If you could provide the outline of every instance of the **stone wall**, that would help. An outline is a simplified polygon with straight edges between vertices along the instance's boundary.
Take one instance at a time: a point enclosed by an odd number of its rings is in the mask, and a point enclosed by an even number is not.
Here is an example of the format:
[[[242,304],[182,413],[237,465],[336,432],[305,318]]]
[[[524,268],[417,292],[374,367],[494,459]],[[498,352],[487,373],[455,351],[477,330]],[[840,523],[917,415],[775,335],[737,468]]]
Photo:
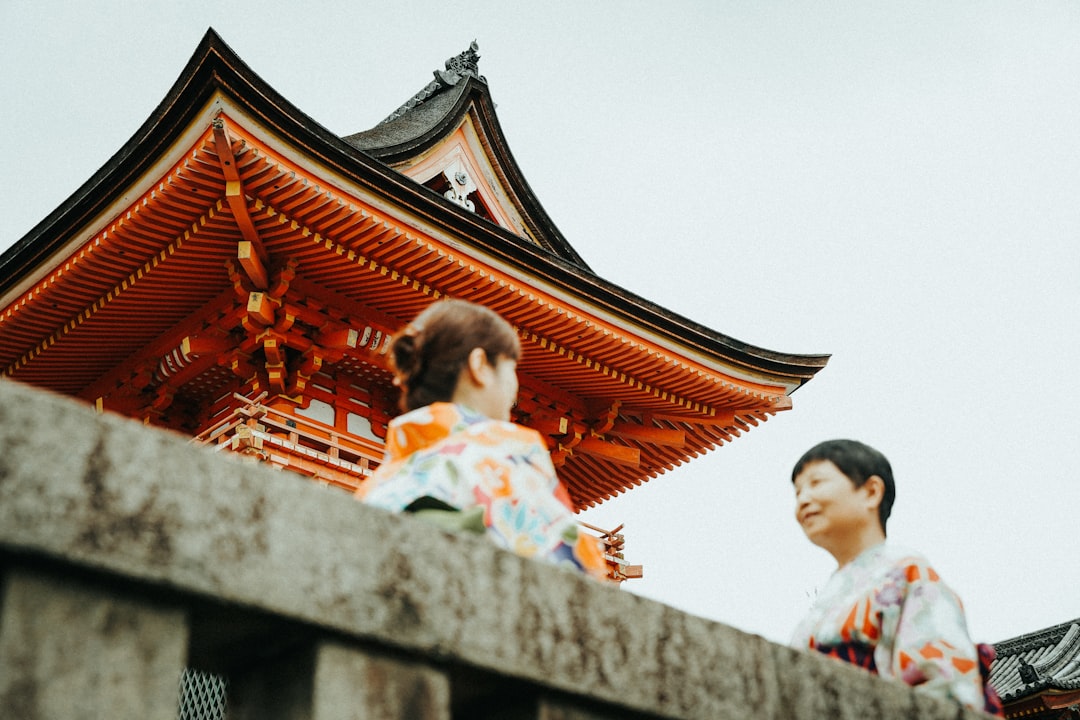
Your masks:
[[[186,666],[228,678],[229,719],[536,718],[568,720],[611,718],[945,718],[982,717],[827,659],[793,651],[752,635],[494,548],[479,538],[449,534],[422,523],[362,506],[344,493],[120,418],[98,415],[85,406],[2,380],[0,387],[0,718],[176,718],[179,677]]]

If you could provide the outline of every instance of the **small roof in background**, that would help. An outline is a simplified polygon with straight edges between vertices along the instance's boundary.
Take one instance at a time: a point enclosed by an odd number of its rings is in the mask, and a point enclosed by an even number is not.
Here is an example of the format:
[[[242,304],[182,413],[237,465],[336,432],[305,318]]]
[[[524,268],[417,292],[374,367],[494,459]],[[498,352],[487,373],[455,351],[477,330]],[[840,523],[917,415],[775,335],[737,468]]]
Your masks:
[[[994,644],[997,656],[991,668],[990,680],[1004,702],[1014,701],[1044,690],[1080,690],[1080,618],[1051,627]]]

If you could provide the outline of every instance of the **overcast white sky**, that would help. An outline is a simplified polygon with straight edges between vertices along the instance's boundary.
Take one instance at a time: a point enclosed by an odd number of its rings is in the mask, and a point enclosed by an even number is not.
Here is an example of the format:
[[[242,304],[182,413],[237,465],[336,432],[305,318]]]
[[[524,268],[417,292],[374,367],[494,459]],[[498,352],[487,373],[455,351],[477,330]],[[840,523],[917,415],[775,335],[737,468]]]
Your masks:
[[[875,445],[891,458],[899,485],[889,540],[922,549],[965,601],[974,638],[992,642],[1080,617],[1080,486],[1076,458],[1080,421],[1080,3],[1062,0],[950,2],[836,1],[566,2],[73,2],[5,0],[0,3],[0,250],[9,247],[62,202],[125,143],[168,91],[209,26],[213,26],[254,71],[325,127],[342,135],[371,127],[427,83],[443,61],[478,40],[481,62],[514,156],[556,224],[599,276],[741,341],[782,352],[834,354],[829,366],[794,396],[794,408],[730,444],[587,514],[585,520],[608,526],[625,522],[629,560],[645,564],[646,577],[625,588],[783,643],[834,566],[830,556],[806,542],[794,521],[789,469],[803,451],[823,438],[854,437]]]

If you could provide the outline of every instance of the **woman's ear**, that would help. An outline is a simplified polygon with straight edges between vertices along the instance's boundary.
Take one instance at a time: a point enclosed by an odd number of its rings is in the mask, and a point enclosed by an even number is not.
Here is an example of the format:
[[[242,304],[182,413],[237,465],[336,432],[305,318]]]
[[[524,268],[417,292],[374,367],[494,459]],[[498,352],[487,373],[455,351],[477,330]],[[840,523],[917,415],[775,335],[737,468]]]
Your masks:
[[[488,361],[486,353],[482,348],[478,347],[472,349],[467,357],[466,369],[470,379],[475,386],[480,387],[484,387],[490,383],[492,367]]]
[[[879,507],[884,498],[885,486],[884,480],[879,475],[871,475],[865,482],[861,488],[865,493],[869,503],[875,511]]]

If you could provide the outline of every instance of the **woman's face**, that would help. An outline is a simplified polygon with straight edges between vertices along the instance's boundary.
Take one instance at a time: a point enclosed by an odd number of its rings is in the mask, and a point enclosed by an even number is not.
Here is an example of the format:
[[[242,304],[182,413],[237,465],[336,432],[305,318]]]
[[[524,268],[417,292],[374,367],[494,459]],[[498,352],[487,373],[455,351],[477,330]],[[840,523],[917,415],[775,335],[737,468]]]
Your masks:
[[[462,369],[451,400],[465,405],[493,419],[506,421],[510,420],[510,411],[516,402],[518,391],[518,379],[516,373],[516,361],[504,356],[498,356],[494,363],[488,361],[485,351],[480,348],[474,348],[469,354],[466,367]]]
[[[796,518],[809,540],[837,557],[838,550],[842,555],[848,545],[860,541],[867,522],[877,523],[877,512],[868,483],[859,488],[830,461],[823,460],[808,463],[794,480],[796,499]]]
[[[493,379],[489,391],[490,402],[488,415],[495,419],[507,421],[510,419],[510,412],[517,399],[519,385],[516,373],[516,361],[500,355],[493,366]]]

